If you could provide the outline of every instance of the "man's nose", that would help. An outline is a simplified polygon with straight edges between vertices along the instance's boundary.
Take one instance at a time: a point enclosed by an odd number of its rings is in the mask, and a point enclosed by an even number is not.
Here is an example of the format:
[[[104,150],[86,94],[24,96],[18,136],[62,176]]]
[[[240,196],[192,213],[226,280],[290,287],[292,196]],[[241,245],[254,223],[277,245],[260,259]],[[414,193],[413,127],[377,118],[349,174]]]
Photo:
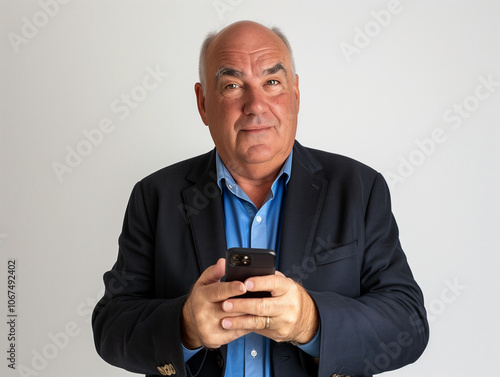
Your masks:
[[[258,88],[247,88],[247,89],[244,95],[244,113],[247,115],[256,115],[264,113],[267,109],[267,102],[266,95],[263,91]]]

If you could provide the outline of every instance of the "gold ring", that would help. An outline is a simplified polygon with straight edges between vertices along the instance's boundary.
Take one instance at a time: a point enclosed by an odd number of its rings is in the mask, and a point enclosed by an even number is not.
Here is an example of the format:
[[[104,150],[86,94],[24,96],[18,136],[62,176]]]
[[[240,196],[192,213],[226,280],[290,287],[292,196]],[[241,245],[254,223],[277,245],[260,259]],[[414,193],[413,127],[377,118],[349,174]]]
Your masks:
[[[270,327],[270,317],[268,316],[266,320],[265,329],[269,329]]]

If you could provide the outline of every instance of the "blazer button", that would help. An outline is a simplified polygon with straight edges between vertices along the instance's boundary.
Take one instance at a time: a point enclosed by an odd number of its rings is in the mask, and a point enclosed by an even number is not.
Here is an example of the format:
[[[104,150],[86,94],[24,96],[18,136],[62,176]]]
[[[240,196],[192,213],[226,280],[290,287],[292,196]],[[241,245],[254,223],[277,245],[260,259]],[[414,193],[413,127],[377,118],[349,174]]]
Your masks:
[[[171,363],[167,364],[163,365],[165,366],[158,366],[157,368],[160,373],[164,376],[168,376],[175,375],[176,373],[175,369]]]

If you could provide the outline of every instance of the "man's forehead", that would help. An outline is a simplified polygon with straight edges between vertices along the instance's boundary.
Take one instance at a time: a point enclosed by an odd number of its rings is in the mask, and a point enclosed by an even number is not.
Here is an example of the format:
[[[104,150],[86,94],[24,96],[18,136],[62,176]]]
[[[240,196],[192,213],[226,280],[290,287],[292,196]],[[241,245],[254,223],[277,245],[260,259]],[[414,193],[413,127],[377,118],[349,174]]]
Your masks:
[[[288,48],[280,38],[274,33],[267,29],[263,30],[259,28],[252,33],[248,30],[239,30],[239,27],[235,33],[222,32],[222,34],[215,37],[210,46],[207,52],[208,64],[212,63],[218,69],[221,65],[237,64],[239,65],[251,63],[254,65],[259,65],[263,64],[269,66],[281,61],[286,64],[290,58]],[[274,59],[274,62],[269,62]]]
[[[247,76],[246,71],[237,68],[233,68],[226,66],[222,66],[216,70],[215,77],[217,81],[224,76],[236,77],[241,78]],[[258,76],[265,76],[277,74],[280,70],[283,74],[287,75],[287,70],[285,66],[281,61],[267,68],[257,71]]]
[[[218,77],[220,73],[228,69],[239,71],[243,74],[247,74],[251,71],[259,75],[272,74],[282,70],[288,72],[290,63],[290,59],[286,53],[272,49],[263,49],[249,53],[239,50],[231,50],[219,51],[219,53],[215,53],[210,64]]]

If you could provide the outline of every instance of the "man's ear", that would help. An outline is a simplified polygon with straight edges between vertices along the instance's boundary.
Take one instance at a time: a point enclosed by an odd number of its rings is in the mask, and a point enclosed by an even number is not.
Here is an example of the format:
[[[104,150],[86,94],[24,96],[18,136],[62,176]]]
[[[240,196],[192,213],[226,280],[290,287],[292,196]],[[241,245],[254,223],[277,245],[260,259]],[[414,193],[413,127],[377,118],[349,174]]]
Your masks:
[[[298,74],[295,75],[294,86],[294,90],[297,102],[297,109],[301,108],[300,107],[300,97],[299,82],[299,78]]]
[[[204,124],[208,126],[208,120],[206,115],[205,98],[203,91],[203,89],[200,83],[196,83],[194,87],[197,101],[197,105],[199,113]]]

